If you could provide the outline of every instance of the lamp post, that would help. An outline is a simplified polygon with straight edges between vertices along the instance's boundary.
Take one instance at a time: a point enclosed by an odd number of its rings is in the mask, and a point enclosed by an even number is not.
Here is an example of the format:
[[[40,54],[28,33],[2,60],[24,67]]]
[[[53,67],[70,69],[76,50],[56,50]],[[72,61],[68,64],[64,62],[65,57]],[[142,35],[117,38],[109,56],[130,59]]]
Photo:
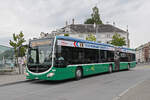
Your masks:
[[[95,23],[94,22],[94,27],[96,38],[96,42],[98,42],[98,39],[97,28],[98,25]]]
[[[94,28],[96,36],[96,42],[98,42],[97,30],[97,26],[95,22],[94,24]]]
[[[18,47],[17,48],[17,53],[18,51],[17,56],[17,66],[19,69],[19,74],[23,74],[23,69],[22,62],[22,58],[20,57],[21,55],[20,51],[21,52],[20,50],[22,46],[22,45]]]

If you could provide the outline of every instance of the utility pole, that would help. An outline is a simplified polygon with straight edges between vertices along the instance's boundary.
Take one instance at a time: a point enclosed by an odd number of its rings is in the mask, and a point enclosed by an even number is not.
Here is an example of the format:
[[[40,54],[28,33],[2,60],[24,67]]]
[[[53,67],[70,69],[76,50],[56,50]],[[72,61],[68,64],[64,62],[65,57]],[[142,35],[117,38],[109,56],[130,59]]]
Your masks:
[[[130,45],[129,35],[128,24],[127,26],[127,46],[129,49]]]
[[[98,42],[97,30],[97,25],[98,24],[94,23],[94,28],[96,36],[96,42]]]

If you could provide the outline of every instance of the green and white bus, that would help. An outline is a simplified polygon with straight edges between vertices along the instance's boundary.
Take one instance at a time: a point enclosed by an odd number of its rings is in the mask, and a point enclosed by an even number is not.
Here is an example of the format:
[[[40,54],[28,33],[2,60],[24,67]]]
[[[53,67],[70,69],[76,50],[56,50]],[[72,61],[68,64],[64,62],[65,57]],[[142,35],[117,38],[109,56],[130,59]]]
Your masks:
[[[96,74],[100,73],[117,71],[132,68],[136,66],[135,55],[135,50],[133,49],[126,48],[122,47],[118,47],[108,44],[98,43],[90,41],[78,39],[70,37],[60,36],[56,36],[55,38],[51,38],[37,39],[29,41],[28,56],[26,71],[26,78],[29,79],[50,80],[63,80],[73,78],[80,79],[85,76]]]

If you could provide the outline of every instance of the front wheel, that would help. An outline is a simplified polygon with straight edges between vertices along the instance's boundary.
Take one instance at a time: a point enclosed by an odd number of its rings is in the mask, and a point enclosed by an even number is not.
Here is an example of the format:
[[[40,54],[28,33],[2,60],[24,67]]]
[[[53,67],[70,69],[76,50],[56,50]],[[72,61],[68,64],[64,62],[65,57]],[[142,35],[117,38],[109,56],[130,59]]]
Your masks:
[[[77,68],[75,74],[75,76],[76,80],[80,80],[82,77],[82,69],[81,68]]]

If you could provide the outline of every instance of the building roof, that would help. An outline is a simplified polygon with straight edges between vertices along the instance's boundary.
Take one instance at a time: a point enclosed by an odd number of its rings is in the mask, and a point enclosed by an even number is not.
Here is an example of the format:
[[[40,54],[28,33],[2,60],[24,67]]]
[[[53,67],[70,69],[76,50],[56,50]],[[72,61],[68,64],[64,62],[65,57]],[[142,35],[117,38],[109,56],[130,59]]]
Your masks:
[[[68,27],[70,28],[71,32],[84,33],[88,33],[92,32],[92,33],[96,31],[96,29],[95,29],[93,24],[73,24],[69,25],[61,29],[64,29]],[[118,32],[127,33],[127,32],[112,25],[108,24],[100,24],[102,25],[97,25],[97,31],[98,33],[103,32]]]
[[[13,49],[12,48],[7,46],[1,45],[0,46],[0,54],[7,50]]]
[[[3,45],[0,44],[0,47],[9,48],[13,48],[8,46]]]

